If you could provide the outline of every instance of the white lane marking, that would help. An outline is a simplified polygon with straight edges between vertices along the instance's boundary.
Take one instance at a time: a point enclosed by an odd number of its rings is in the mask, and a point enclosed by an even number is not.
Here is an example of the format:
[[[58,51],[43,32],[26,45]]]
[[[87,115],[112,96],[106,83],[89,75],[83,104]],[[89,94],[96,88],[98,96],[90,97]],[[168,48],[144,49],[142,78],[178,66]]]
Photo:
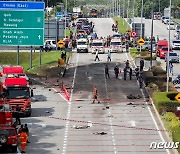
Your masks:
[[[17,148],[17,154],[21,154],[21,152],[18,146]]]
[[[114,148],[113,146],[114,150],[114,154],[117,154],[116,143],[115,144],[114,130],[112,124],[112,117],[109,117],[109,120],[111,128],[112,140],[113,144]],[[106,93],[106,97],[108,100],[108,94],[107,85],[106,78],[104,75],[105,81],[105,85]],[[111,115],[111,111],[109,108],[109,115]],[[108,104],[107,102],[108,106],[110,106],[109,101]]]
[[[148,110],[151,116],[157,130],[160,130],[155,119],[149,106],[148,105],[147,101],[146,100],[145,102],[147,106]],[[165,143],[165,141],[162,135],[161,131],[158,131],[158,133],[163,143],[164,141]],[[130,58],[136,68],[136,65],[134,61],[130,55]],[[145,96],[142,90],[143,89],[140,89],[142,94],[144,98],[144,100],[145,100]],[[170,153],[169,149],[166,149],[166,152],[169,154],[170,154]],[[125,54],[127,58],[128,60],[129,58],[126,52]],[[138,84],[138,81],[137,82]]]
[[[58,93],[58,91],[54,88],[51,89],[54,90],[59,96],[60,94],[60,97],[64,100],[69,103],[67,99],[60,93]]]
[[[135,127],[136,125],[136,121],[132,120],[128,122],[130,123],[132,127]]]
[[[72,101],[72,95],[74,87],[76,74],[77,70],[78,63],[79,57],[79,53],[78,53],[76,61],[75,69],[73,79],[72,87],[71,92],[70,101]]]
[[[68,111],[66,119],[70,119],[71,109],[71,104],[73,91],[75,82],[75,80],[77,69],[79,57],[79,53],[78,53],[76,61],[75,69],[73,78],[72,89],[71,87],[70,101],[68,103]],[[66,125],[65,129],[64,140],[62,154],[65,154],[66,152],[67,147],[67,143],[68,139],[67,141],[68,136],[69,126],[69,121],[66,121]]]

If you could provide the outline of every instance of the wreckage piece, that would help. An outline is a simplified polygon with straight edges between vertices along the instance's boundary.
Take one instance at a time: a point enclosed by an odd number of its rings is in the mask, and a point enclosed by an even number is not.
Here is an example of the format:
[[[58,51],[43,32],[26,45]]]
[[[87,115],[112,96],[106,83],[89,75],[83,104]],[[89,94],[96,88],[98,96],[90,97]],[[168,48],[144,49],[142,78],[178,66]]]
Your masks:
[[[102,132],[97,132],[92,134],[99,135],[106,135],[108,133]]]

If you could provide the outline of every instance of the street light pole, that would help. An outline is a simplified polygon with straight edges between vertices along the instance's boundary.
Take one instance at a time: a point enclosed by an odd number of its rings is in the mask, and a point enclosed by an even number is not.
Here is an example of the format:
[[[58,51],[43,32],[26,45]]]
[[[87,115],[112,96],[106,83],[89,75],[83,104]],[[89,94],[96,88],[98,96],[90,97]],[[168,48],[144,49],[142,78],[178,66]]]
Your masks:
[[[151,13],[152,19],[151,32],[151,54],[150,58],[151,56],[150,61],[150,69],[152,69],[152,56],[153,48],[152,44],[153,32],[153,5],[154,5],[152,1],[152,12]]]
[[[66,39],[66,28],[67,20],[66,22],[67,9],[67,0],[65,2],[65,32],[64,35]]]
[[[169,36],[168,45],[168,52],[166,56],[167,56],[166,65],[167,66],[166,69],[167,79],[166,92],[170,91],[169,90],[169,59],[170,45],[170,29],[171,15],[171,0],[170,0],[169,13],[169,24],[168,22],[169,28],[169,34],[168,38]]]
[[[125,0],[124,0],[123,5],[123,24],[124,26],[124,22],[125,12]]]
[[[127,13],[127,22],[128,22],[129,14],[129,0],[128,0],[128,4]],[[128,30],[128,24],[127,25],[126,30]]]
[[[119,17],[121,17],[121,0],[119,0]]]
[[[160,0],[159,1],[159,13],[160,11]]]
[[[141,29],[140,36],[142,39],[142,24],[143,20],[142,22],[143,12],[143,0],[142,0],[141,13]],[[140,53],[141,51],[141,45],[140,47]]]
[[[135,32],[135,17],[134,19],[135,14],[134,16],[135,12],[134,10],[135,8],[135,0],[133,2],[133,28],[132,28]],[[133,44],[135,44],[135,38],[133,38]]]

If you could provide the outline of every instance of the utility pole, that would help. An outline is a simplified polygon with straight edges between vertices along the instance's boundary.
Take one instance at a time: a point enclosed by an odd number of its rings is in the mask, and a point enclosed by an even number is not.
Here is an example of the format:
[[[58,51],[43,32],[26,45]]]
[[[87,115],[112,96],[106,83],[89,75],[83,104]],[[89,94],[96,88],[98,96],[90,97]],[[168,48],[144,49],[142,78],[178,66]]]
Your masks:
[[[166,69],[167,75],[167,79],[166,92],[170,91],[169,90],[169,59],[170,45],[170,29],[171,15],[171,0],[170,0],[169,13],[169,21],[168,26],[169,24],[169,34],[168,38],[169,36],[168,45],[168,52],[166,56],[167,56],[166,65],[167,66]]]

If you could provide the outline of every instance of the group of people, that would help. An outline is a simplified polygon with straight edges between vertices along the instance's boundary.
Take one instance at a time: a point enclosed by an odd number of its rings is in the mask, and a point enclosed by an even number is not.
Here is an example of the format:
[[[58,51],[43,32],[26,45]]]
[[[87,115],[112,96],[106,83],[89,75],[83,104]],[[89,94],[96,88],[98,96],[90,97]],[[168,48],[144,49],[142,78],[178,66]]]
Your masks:
[[[25,150],[27,143],[30,143],[28,139],[29,133],[29,129],[27,125],[28,124],[21,124],[20,115],[21,117],[21,109],[19,105],[17,105],[14,112],[15,114],[16,121],[15,122],[13,125],[14,127],[18,127],[16,126],[20,125],[20,127],[18,131],[18,136],[20,141],[21,147],[21,151],[22,149],[21,153],[25,153]]]

